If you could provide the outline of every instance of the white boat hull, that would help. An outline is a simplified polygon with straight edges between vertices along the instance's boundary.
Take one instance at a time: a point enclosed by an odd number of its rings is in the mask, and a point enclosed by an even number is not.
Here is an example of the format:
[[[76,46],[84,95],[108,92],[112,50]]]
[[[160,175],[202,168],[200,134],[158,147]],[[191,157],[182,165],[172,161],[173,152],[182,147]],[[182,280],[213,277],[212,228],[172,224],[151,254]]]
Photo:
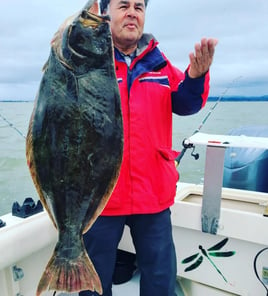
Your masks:
[[[266,290],[257,278],[254,269],[254,261],[258,253],[268,245],[268,218],[263,216],[264,210],[268,200],[268,194],[238,190],[223,189],[220,221],[217,235],[208,234],[201,231],[201,202],[197,200],[199,195],[201,200],[202,189],[198,186],[190,186],[180,193],[172,210],[174,240],[175,240],[178,262],[178,273],[180,277],[195,282],[237,295],[253,295],[266,296]],[[227,237],[229,241],[219,250],[214,252],[235,252],[233,256],[227,257],[216,257],[210,256],[208,250],[213,246],[220,242]],[[187,272],[183,271],[192,264],[194,260],[185,265],[181,263],[182,260],[196,253],[203,256],[203,261],[196,269]],[[257,258],[257,272],[261,279],[262,274],[268,265],[268,249]],[[199,246],[206,250],[209,259],[203,255],[199,248]],[[190,284],[190,290],[188,295],[204,295],[194,293]],[[188,195],[196,195],[191,199],[187,200]],[[184,200],[184,196],[188,189],[188,192]],[[211,259],[215,266],[208,260]],[[221,273],[216,270],[215,265]]]
[[[201,295],[200,291],[205,289],[207,295],[211,290],[211,295],[249,295],[266,295],[265,289],[255,275],[253,265],[254,259],[259,251],[268,245],[268,218],[263,216],[264,202],[268,199],[267,194],[229,189],[224,189],[222,194],[227,196],[226,203],[222,203],[220,226],[217,236],[201,232],[201,205],[197,198],[202,195],[202,186],[187,184],[179,184],[179,188],[175,203],[172,209],[173,232],[177,255],[178,275],[186,295]],[[35,295],[36,288],[42,273],[53,251],[57,238],[57,233],[45,212],[23,219],[7,215],[2,217],[8,225],[0,230],[1,243],[0,248],[0,277],[1,295],[6,296],[22,295],[27,296]],[[200,266],[194,270],[187,272],[183,270],[189,265],[180,263],[183,259],[199,252],[199,244],[206,250],[225,238],[229,238],[228,242],[221,251],[235,251],[234,256],[226,258],[210,257],[226,279],[227,283],[206,257]],[[119,248],[135,252],[129,234],[127,227]],[[260,256],[257,263],[258,273],[262,277],[263,268],[268,267],[268,252]],[[241,205],[240,209],[234,207],[234,203]],[[248,201],[238,202],[239,197]],[[43,295],[51,295],[51,291]],[[189,199],[189,194],[195,197]]]

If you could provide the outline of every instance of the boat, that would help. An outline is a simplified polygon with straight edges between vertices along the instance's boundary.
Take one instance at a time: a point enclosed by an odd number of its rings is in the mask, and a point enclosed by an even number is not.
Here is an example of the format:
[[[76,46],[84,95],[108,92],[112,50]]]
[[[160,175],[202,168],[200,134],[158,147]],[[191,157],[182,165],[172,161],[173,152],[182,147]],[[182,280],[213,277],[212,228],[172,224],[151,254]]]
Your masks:
[[[178,182],[175,202],[171,209],[174,241],[176,246],[178,271],[177,278],[177,295],[191,296],[202,295],[210,296],[239,295],[245,296],[268,295],[268,193],[256,189],[252,190],[240,188],[228,188],[228,179],[223,187],[226,152],[230,149],[261,149],[266,152],[268,148],[268,137],[247,135],[217,135],[197,132],[186,140],[188,146],[198,149],[199,145],[206,145],[206,155],[204,177],[204,184],[198,184]],[[17,205],[13,207],[13,212],[1,217],[2,225],[0,229],[0,284],[2,296],[34,296],[38,282],[54,248],[57,238],[57,234],[46,212],[39,208],[39,204],[27,199],[23,207]],[[133,296],[139,295],[139,272],[133,268],[129,279],[113,285],[113,295],[117,296],[126,295]],[[127,254],[136,255],[127,226],[118,248]],[[265,171],[258,155],[258,165],[263,173],[261,177],[255,169],[256,178],[262,177],[267,178],[267,166]],[[118,270],[130,271],[126,262],[126,266]],[[59,292],[57,295],[77,295],[77,293],[69,294]],[[34,216],[28,213],[29,208],[33,208]],[[47,291],[43,295],[53,295],[53,291]],[[233,157],[235,153],[229,154]]]

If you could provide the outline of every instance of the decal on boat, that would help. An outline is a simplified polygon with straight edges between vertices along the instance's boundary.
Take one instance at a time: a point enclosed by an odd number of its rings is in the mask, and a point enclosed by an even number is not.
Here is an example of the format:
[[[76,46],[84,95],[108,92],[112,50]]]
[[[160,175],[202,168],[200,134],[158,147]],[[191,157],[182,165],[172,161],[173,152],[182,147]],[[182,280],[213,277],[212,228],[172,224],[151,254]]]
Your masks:
[[[182,264],[192,263],[192,264],[185,268],[183,272],[188,272],[193,270],[199,267],[203,261],[203,260],[205,256],[208,260],[221,276],[226,283],[228,283],[227,279],[216,265],[211,258],[211,256],[216,257],[229,257],[233,256],[237,252],[233,251],[219,251],[221,248],[225,246],[228,241],[228,238],[223,239],[223,240],[206,250],[202,245],[199,245],[199,250],[201,251],[197,253],[190,256],[186,258],[181,261]]]

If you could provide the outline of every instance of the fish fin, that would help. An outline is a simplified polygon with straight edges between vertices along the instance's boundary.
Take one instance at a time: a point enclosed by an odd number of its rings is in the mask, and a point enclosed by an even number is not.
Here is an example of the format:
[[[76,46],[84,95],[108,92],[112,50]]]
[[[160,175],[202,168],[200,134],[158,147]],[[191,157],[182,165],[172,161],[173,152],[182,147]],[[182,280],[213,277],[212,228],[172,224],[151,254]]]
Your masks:
[[[103,293],[100,279],[95,269],[93,264],[85,251],[81,252],[78,258],[72,260],[58,257],[56,252],[56,250],[48,263],[46,268],[41,278],[37,289],[36,296],[40,296],[43,291],[50,290],[73,293],[86,290],[95,291],[101,295]]]
[[[115,170],[114,175],[106,191],[106,192],[100,202],[98,207],[90,220],[85,226],[83,230],[83,234],[87,232],[91,227],[102,212],[108,202],[111,195],[115,187],[116,186],[120,171],[122,159]]]
[[[26,139],[26,155],[27,163],[32,179],[36,189],[39,196],[39,198],[43,206],[46,210],[55,227],[56,228],[58,227],[57,226],[54,218],[47,203],[41,190],[40,182],[39,181],[34,160],[33,145],[32,140],[33,142],[32,135],[32,129],[33,119],[31,116],[28,133]]]
[[[57,225],[49,207],[47,203],[45,198],[44,197],[43,193],[42,193],[40,184],[38,180],[37,173],[33,167],[32,163],[28,161],[28,167],[29,165],[31,175],[35,186],[41,202],[43,206],[46,210],[52,222],[56,229],[57,229]]]

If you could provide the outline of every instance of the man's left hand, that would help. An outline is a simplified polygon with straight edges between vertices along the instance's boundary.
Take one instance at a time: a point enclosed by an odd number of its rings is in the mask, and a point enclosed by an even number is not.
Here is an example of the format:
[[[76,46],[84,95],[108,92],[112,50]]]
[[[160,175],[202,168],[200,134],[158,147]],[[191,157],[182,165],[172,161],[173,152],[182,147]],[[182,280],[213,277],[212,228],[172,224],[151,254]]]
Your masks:
[[[213,38],[209,39],[203,38],[200,44],[198,42],[195,46],[195,53],[191,53],[189,54],[190,62],[190,66],[188,72],[189,76],[192,78],[197,78],[203,76],[209,69],[212,63],[216,45],[217,45],[218,41],[218,40]]]

